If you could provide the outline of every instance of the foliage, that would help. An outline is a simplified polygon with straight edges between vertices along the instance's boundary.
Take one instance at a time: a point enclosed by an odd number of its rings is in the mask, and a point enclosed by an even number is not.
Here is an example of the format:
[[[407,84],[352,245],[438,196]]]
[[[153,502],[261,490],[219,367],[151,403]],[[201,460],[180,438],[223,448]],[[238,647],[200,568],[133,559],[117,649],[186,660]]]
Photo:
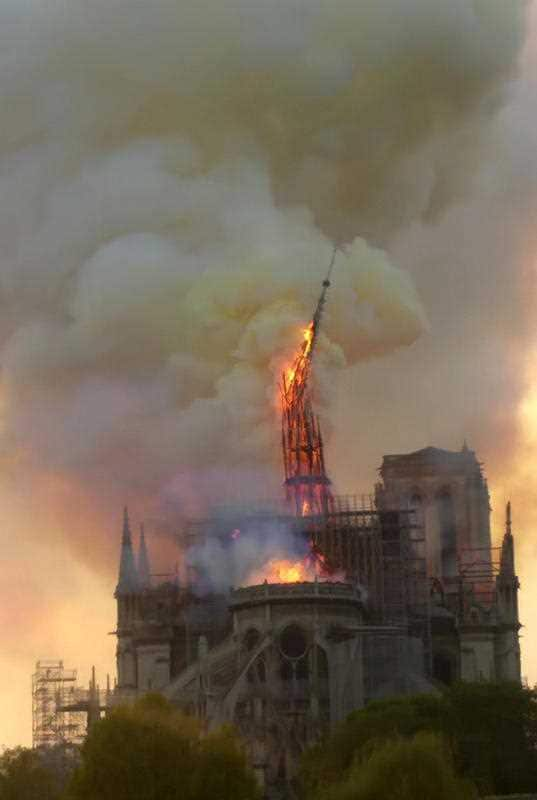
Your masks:
[[[69,800],[217,800],[254,800],[258,796],[255,778],[247,766],[237,740],[229,730],[224,729],[203,737],[199,722],[178,712],[163,698],[157,695],[148,695],[133,705],[117,707],[92,728],[82,749],[82,764],[74,775],[70,790]]]
[[[354,712],[323,742],[306,753],[303,760],[300,779],[304,797],[310,800],[325,787],[341,780],[341,776],[348,773],[357,758],[363,758],[374,742],[381,742],[398,737],[409,738],[422,731],[436,733],[443,737],[452,753],[456,770],[475,783],[483,794],[535,791],[537,787],[537,692],[516,683],[460,683],[437,695],[421,695],[401,697],[371,703],[364,709]]]
[[[345,721],[339,724],[329,738],[307,751],[303,757],[300,780],[305,798],[310,798],[320,786],[327,785],[338,781],[343,773],[348,770],[358,754],[368,750],[374,742],[381,742],[396,736],[410,737],[421,731],[433,731],[442,732],[444,728],[445,707],[442,698],[434,695],[418,695],[410,697],[400,697],[371,703],[363,710],[352,712]]]
[[[534,792],[537,788],[537,691],[514,683],[489,684],[485,682],[473,684],[458,683],[446,693],[446,699],[450,712],[451,734],[456,744],[458,759],[462,771],[473,778],[484,793],[505,794],[519,792]]]
[[[46,763],[45,759],[40,751],[20,747],[7,750],[0,756],[0,800],[60,800],[62,787],[62,780],[51,765]]]
[[[421,798],[429,800],[470,800],[477,797],[476,789],[467,781],[461,779],[456,775],[449,748],[438,735],[422,732],[411,738],[396,738],[377,743],[363,759],[357,758],[343,781],[332,786],[322,796],[324,800],[414,800]]]

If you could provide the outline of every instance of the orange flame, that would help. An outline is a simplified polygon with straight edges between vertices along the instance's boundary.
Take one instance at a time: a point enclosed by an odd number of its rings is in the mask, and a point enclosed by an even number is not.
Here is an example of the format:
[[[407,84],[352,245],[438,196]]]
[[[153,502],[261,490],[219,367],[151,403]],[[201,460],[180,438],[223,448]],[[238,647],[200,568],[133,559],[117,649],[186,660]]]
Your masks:
[[[245,585],[257,585],[265,582],[272,583],[289,583],[318,581],[325,582],[345,582],[346,578],[343,572],[335,573],[329,570],[325,557],[321,553],[313,551],[301,560],[271,558],[261,569],[255,571],[248,576]]]
[[[313,320],[303,331],[303,343],[300,352],[300,354],[292,366],[286,369],[287,382],[289,386],[292,385],[296,377],[298,365],[300,361],[308,356],[311,350],[313,341]]]
[[[269,583],[292,583],[304,581],[311,581],[315,580],[316,572],[313,566],[309,563],[309,559],[293,561],[286,559],[271,559],[261,569],[251,574],[246,582],[247,585],[254,585],[262,583],[266,581]]]

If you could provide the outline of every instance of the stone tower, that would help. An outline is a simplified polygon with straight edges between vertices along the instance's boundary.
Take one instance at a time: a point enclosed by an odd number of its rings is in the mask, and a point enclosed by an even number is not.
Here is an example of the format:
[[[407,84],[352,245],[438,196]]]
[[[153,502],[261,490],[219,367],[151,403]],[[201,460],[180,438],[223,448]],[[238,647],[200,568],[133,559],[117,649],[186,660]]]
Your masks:
[[[465,444],[459,453],[431,447],[406,455],[389,455],[384,457],[380,472],[383,482],[381,492],[383,503],[390,507],[411,508],[415,510],[416,520],[426,530],[427,563],[429,576],[441,579],[456,577],[458,573],[457,563],[464,551],[491,547],[489,494],[487,484],[474,452]]]
[[[414,512],[415,524],[423,530],[430,590],[432,649],[432,675],[443,684],[457,680],[520,680],[519,629],[517,593],[519,586],[515,571],[514,550],[509,505],[506,530],[501,548],[493,548],[491,540],[489,492],[480,463],[465,443],[459,453],[430,447],[409,454],[385,456],[380,471],[382,481],[377,487],[377,502],[381,508],[410,509]]]

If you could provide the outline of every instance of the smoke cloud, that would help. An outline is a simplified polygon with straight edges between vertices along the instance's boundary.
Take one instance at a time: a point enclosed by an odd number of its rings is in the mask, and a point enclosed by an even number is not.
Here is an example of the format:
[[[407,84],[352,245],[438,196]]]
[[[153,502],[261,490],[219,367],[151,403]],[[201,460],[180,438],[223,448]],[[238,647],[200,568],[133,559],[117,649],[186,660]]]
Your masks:
[[[213,502],[280,493],[277,387],[280,372],[301,341],[301,329],[310,319],[334,244],[341,246],[316,360],[316,399],[328,427],[334,430],[332,458],[338,489],[369,488],[381,452],[433,443],[453,446],[452,438],[495,425],[501,396],[512,404],[497,429],[503,443],[512,427],[514,394],[499,393],[492,357],[484,384],[490,403],[481,415],[477,398],[464,406],[456,389],[470,384],[479,357],[463,356],[461,379],[452,382],[443,353],[466,336],[480,340],[482,316],[472,329],[467,311],[492,300],[495,282],[503,280],[494,222],[466,209],[474,197],[488,198],[501,213],[528,174],[524,160],[513,161],[513,132],[504,116],[512,101],[517,64],[525,33],[525,0],[363,0],[354,4],[341,0],[239,0],[235,3],[113,0],[60,4],[39,0],[0,0],[1,61],[0,87],[0,272],[1,452],[8,493],[27,492],[30,519],[24,541],[47,538],[110,575],[117,543],[117,511],[127,500],[139,515],[197,513]],[[487,228],[488,250],[474,249],[473,221]],[[57,509],[56,518],[40,527],[38,501]],[[436,409],[450,396],[453,425],[426,409]],[[505,326],[516,300],[505,278]],[[504,242],[522,239],[510,220]],[[518,345],[529,333],[520,315]],[[457,262],[455,244],[462,248],[468,267]],[[498,175],[486,171],[500,160]]]
[[[411,0],[382,3],[241,2],[232,9],[219,2],[195,4],[159,0],[148,9],[122,0],[113,3],[71,4],[68,10],[49,3],[1,4],[0,21],[11,37],[4,55],[0,176],[3,436],[7,457],[22,453],[33,467],[65,474],[123,496],[143,493],[147,502],[172,486],[189,508],[196,499],[182,496],[177,474],[217,466],[227,469],[277,463],[274,397],[279,371],[300,340],[300,328],[308,321],[333,243],[351,243],[339,269],[327,316],[321,361],[342,366],[413,343],[426,326],[425,314],[410,279],[377,248],[410,222],[433,219],[467,188],[477,155],[488,143],[487,127],[511,77],[523,30],[523,2],[451,3]]]

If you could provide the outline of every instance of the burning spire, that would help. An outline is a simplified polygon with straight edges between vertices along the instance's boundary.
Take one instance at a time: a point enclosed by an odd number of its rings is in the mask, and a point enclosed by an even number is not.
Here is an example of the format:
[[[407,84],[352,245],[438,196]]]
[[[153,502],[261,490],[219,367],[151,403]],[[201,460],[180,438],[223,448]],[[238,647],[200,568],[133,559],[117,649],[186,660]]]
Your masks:
[[[309,382],[312,361],[332,272],[334,266],[337,249],[334,248],[327,275],[322,284],[322,290],[312,320],[304,332],[304,339],[299,353],[290,368],[283,373],[280,387],[282,407],[282,446],[287,500],[292,504],[297,515],[301,516],[322,514],[328,512],[331,501],[330,481],[326,474],[324,459],[323,443],[319,420],[313,411]]]

